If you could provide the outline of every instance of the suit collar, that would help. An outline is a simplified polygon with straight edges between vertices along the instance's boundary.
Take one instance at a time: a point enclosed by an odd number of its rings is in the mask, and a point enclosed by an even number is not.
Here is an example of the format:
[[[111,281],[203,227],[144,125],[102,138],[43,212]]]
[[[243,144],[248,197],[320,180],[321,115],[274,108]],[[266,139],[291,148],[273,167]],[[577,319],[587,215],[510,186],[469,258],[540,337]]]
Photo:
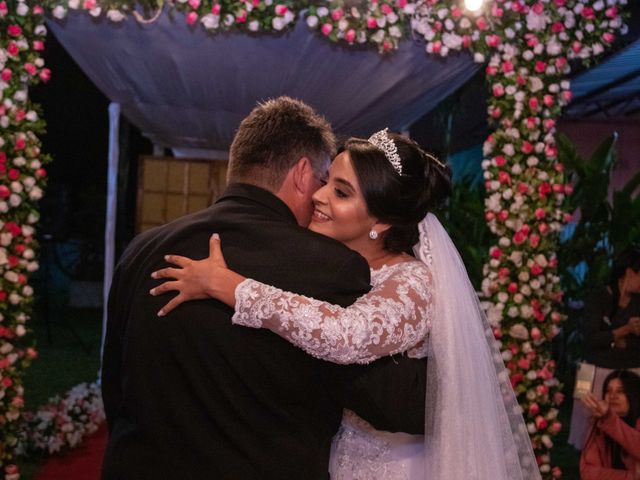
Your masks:
[[[228,185],[223,193],[216,202],[217,203],[232,198],[241,198],[248,199],[265,207],[275,212],[285,220],[297,224],[297,221],[293,213],[285,203],[272,193],[260,187],[254,185],[243,183],[233,183]]]

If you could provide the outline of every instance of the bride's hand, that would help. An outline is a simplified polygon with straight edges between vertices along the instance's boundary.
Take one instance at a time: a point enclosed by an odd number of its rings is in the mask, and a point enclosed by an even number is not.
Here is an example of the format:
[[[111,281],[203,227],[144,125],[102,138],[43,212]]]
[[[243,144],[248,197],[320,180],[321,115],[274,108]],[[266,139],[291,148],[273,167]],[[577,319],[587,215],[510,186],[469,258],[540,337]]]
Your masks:
[[[217,299],[232,307],[235,306],[235,289],[245,278],[229,269],[222,254],[219,235],[215,234],[210,237],[209,248],[209,257],[202,260],[193,260],[186,257],[174,255],[167,255],[164,260],[181,268],[168,267],[154,272],[150,275],[155,279],[171,279],[150,290],[150,294],[155,296],[171,291],[177,291],[178,295],[173,298],[158,312],[158,316],[164,316],[185,301],[200,299],[213,298]]]

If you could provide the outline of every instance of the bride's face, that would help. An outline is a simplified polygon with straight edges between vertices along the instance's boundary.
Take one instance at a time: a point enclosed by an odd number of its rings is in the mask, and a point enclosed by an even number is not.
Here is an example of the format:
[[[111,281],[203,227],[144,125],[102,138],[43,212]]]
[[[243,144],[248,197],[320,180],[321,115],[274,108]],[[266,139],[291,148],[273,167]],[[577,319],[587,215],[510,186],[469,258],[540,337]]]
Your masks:
[[[362,246],[371,241],[368,236],[371,229],[377,220],[369,215],[356,175],[347,152],[343,152],[336,157],[330,168],[327,183],[313,195],[314,210],[309,229],[340,241],[356,251],[360,251]]]

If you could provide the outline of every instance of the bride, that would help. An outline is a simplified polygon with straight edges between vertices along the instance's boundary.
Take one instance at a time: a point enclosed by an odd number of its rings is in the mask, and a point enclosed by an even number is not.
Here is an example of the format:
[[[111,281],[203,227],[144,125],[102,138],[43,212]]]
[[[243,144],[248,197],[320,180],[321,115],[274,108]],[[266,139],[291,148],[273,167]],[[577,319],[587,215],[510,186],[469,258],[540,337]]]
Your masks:
[[[385,479],[436,480],[462,479],[493,480],[540,479],[524,422],[498,349],[458,253],[443,227],[431,212],[443,202],[450,191],[450,173],[446,165],[419,148],[416,143],[382,129],[367,140],[350,139],[333,162],[325,185],[314,194],[315,211],[309,229],[340,241],[362,255],[371,267],[372,289],[347,309],[273,287],[244,277],[227,268],[217,235],[211,237],[209,258],[197,261],[169,254],[166,260],[180,268],[166,268],[153,273],[154,278],[170,279],[150,291],[154,296],[174,290],[179,293],[158,313],[164,316],[184,301],[213,297],[235,308],[233,323],[247,327],[268,329],[316,357],[336,363],[368,363],[380,357],[404,352],[417,358],[428,357],[425,437],[378,431],[354,414],[346,410],[341,427],[334,439],[330,467],[331,478],[347,480]]]

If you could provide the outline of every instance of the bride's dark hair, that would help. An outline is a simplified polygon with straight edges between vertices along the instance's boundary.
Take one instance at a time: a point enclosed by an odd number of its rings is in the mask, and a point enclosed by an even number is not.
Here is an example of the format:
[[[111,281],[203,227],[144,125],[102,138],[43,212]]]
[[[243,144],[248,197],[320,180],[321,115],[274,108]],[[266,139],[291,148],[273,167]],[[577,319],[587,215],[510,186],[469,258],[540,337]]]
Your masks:
[[[369,212],[381,222],[392,225],[383,235],[384,247],[387,251],[396,253],[405,252],[410,253],[413,246],[418,240],[418,224],[428,212],[432,212],[442,205],[451,193],[451,170],[422,149],[416,142],[397,134],[389,133],[389,137],[394,141],[401,160],[402,174],[398,174],[383,151],[364,139],[352,138],[346,141],[341,150],[348,152]]]

